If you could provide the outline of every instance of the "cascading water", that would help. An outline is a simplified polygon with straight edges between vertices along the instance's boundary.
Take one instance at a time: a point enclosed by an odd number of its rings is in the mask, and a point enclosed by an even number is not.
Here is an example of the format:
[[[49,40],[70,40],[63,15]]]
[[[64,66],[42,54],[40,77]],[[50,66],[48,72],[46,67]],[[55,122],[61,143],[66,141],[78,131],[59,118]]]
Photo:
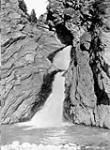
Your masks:
[[[60,126],[62,122],[62,113],[63,109],[62,111],[63,105],[62,107],[63,102],[62,101],[64,98],[64,77],[62,77],[62,73],[60,72],[61,73],[57,73],[55,77],[55,80],[54,80],[52,93],[47,100],[43,108],[43,110],[42,108],[39,112],[38,111],[29,123],[28,121],[28,124],[33,126],[40,127],[45,127],[56,126]]]
[[[64,71],[66,71],[68,69],[70,61],[70,56],[71,46],[68,46],[61,51],[56,54],[53,61],[53,65],[57,70],[59,69],[63,71],[58,72],[55,76],[55,78],[52,87],[52,92],[48,98],[42,109],[34,115],[34,116],[30,121],[23,123],[18,124],[21,126],[23,125],[26,126],[33,126],[37,128],[54,127],[61,126],[63,123],[63,101],[65,97],[64,90],[65,92],[65,79],[63,75]]]

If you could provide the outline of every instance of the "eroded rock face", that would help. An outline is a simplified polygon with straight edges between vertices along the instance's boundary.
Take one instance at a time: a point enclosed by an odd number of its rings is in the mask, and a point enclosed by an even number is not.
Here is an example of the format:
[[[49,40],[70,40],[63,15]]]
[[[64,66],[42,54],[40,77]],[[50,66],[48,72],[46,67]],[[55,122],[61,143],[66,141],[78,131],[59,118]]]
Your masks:
[[[108,0],[100,1],[102,0],[79,0],[81,1],[73,0],[75,1],[69,0],[60,0],[52,1],[50,0],[48,19],[50,24],[53,28],[55,27],[59,35],[61,34],[57,28],[61,26],[64,33],[68,32],[68,33],[72,39],[71,43],[73,47],[71,53],[71,63],[66,75],[66,96],[64,104],[64,114],[65,118],[70,119],[73,123],[81,124],[97,126],[110,128],[110,39],[110,1]]]
[[[2,123],[13,123],[27,119],[31,118],[32,116],[39,108],[45,101],[48,96],[51,89],[51,83],[53,79],[54,72],[47,75],[48,70],[51,66],[51,61],[46,57],[52,53],[65,46],[57,39],[55,34],[42,29],[38,29],[36,24],[31,24],[28,18],[29,18],[28,14],[24,12],[20,9],[18,0],[2,0],[1,7],[2,9],[1,14],[2,18],[1,22],[2,22],[1,28],[2,38],[2,48],[1,53],[2,53],[1,82],[0,80],[1,86],[1,103],[2,107],[1,116]],[[48,81],[49,85],[47,84],[46,80]]]

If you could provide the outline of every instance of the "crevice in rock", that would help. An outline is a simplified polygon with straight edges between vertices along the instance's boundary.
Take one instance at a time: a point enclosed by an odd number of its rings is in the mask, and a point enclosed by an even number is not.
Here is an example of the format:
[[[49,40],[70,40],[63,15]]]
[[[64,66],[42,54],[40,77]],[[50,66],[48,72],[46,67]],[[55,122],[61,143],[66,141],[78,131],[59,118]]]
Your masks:
[[[68,45],[72,45],[73,40],[73,36],[71,32],[62,24],[60,24],[56,26],[56,32],[58,37],[61,41],[62,43]]]
[[[78,63],[77,60],[76,51],[75,47],[72,47],[70,55],[71,57],[71,59],[70,64],[74,59],[74,66],[76,67]]]
[[[103,77],[101,73],[103,69],[104,72],[105,68],[104,71],[103,68],[102,68],[100,60],[98,56],[97,57],[97,52],[94,53],[96,54],[93,54],[94,59],[93,57],[92,62],[90,62],[90,65],[93,73],[94,85],[94,91],[96,95],[97,99],[97,105],[102,105],[100,104],[106,105],[110,105],[110,101],[108,96],[106,92],[105,91],[102,79],[103,79]],[[98,50],[98,47],[97,48]]]
[[[100,76],[100,70],[98,68],[96,63],[95,62],[91,64],[90,65],[92,69],[94,81],[94,90],[97,97],[97,105],[102,105],[100,104],[106,105],[110,105],[109,98],[103,88],[103,82],[102,85],[102,90],[99,86],[98,80],[98,76]]]
[[[97,38],[95,37],[94,36],[93,41],[91,41],[91,52],[93,53],[90,53],[91,60],[90,61],[90,65],[93,73],[94,83],[94,91],[97,97],[97,105],[102,105],[100,104],[106,105],[110,105],[109,97],[108,96],[106,92],[105,91],[102,79],[103,79],[103,77],[101,73],[103,71],[105,71],[106,74],[105,67],[102,67],[101,61],[100,59],[100,55],[99,57],[98,52],[102,51],[104,49],[101,49],[101,41],[100,43],[97,36]]]
[[[103,77],[102,74],[103,70],[107,75],[107,68],[106,64],[103,64],[102,66],[102,61],[100,55],[100,51],[101,53],[104,49],[104,46],[103,46],[99,37],[100,37],[100,31],[103,25],[103,24],[102,20],[101,15],[103,15],[105,14],[105,10],[106,6],[102,0],[99,0],[93,4],[93,10],[91,10],[92,19],[91,17],[91,19],[92,23],[90,28],[89,31],[90,32],[92,37],[90,49],[90,65],[93,73],[94,83],[94,91],[96,95],[97,99],[97,105],[102,105],[100,104],[106,105],[110,105],[110,101],[108,96],[106,92],[105,91],[104,85],[103,84],[103,79],[102,81]]]
[[[11,45],[19,40],[23,40],[26,36],[27,35],[23,35],[19,37],[12,39],[14,38],[11,38],[8,40],[2,45],[0,46],[2,47],[6,47],[7,48]]]
[[[67,121],[71,120],[69,121],[73,120],[71,115],[70,112],[72,104],[71,102],[70,93],[71,85],[68,86],[70,87],[66,87],[65,85],[66,90],[65,93],[65,97],[63,107],[63,114],[64,120],[69,120]]]

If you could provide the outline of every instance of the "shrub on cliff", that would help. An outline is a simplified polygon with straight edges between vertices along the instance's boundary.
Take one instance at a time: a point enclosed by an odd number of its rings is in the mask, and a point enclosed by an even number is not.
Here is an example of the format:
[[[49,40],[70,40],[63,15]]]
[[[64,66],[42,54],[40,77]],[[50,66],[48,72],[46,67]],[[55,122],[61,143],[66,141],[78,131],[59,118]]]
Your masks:
[[[24,12],[27,13],[27,7],[24,1],[25,0],[18,0],[19,4],[19,8]]]
[[[30,21],[34,23],[37,23],[37,19],[36,14],[34,9],[32,9],[30,16]]]

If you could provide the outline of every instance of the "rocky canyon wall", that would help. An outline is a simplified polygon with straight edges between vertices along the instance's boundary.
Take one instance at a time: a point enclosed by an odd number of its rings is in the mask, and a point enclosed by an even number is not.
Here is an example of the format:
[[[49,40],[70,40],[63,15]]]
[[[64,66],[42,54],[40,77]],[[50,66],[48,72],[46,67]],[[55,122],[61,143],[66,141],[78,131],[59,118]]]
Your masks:
[[[2,57],[1,64],[2,62],[1,71],[1,104],[2,108],[1,113],[1,120],[3,124],[9,123],[13,123],[30,119],[39,108],[39,107],[43,105],[46,99],[51,91],[51,84],[57,71],[49,72],[48,71],[51,67],[51,61],[47,57],[52,53],[66,46],[60,42],[57,38],[54,32],[49,31],[45,28],[38,27],[35,23],[30,22],[29,16],[26,12],[25,4],[21,6],[21,1],[15,0],[2,0],[1,7],[1,20],[2,24],[1,27],[1,32],[2,36],[1,41],[2,50],[1,48]]]
[[[34,115],[43,104],[51,91],[51,84],[58,69],[53,67],[52,63],[52,59],[55,53],[61,50],[68,45],[72,45],[71,56],[71,62],[65,76],[66,79],[65,84],[64,116],[67,120],[74,122],[72,123],[104,127],[110,129],[110,1],[108,0],[49,0],[49,5],[47,9],[47,14],[45,17],[46,24],[38,20],[38,23],[32,23],[28,14],[20,8],[20,0],[2,0],[1,7],[1,18],[2,49],[1,86],[2,87],[1,94],[1,102],[2,108],[1,115],[2,123],[13,123],[29,119]],[[39,27],[42,23],[45,28]]]
[[[72,45],[71,58],[71,62],[70,66],[66,75],[66,96],[64,104],[64,117],[72,121],[77,124],[82,124],[110,128],[110,0],[79,0],[81,1],[73,0],[58,0],[54,1],[50,0],[50,4],[48,8],[49,12],[48,17],[50,25],[51,26],[55,27],[60,37],[59,27],[61,27],[63,34],[67,34],[65,32],[66,29],[70,34],[70,38],[72,35],[72,39],[71,43]]]

